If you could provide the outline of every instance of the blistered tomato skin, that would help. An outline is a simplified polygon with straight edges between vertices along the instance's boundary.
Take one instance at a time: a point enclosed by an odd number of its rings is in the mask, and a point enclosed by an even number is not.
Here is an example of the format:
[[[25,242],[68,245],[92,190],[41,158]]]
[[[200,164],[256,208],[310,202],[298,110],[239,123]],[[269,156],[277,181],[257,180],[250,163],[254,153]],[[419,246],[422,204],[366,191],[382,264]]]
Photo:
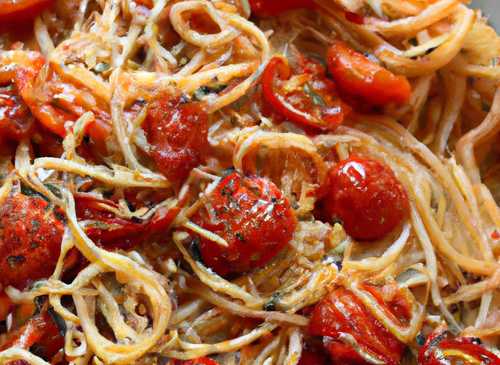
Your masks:
[[[192,169],[202,163],[208,146],[208,115],[200,103],[192,102],[185,102],[182,97],[165,94],[160,96],[148,106],[148,117],[145,122],[145,130],[148,141],[152,147],[151,155],[161,173],[167,177],[174,185],[180,185],[187,177]]]
[[[56,264],[59,255],[62,236],[64,228],[62,220],[54,212],[49,210],[48,203],[38,196],[27,196],[19,193],[7,198],[0,207],[0,286],[5,287],[11,285],[22,290],[31,282],[51,275]]]
[[[253,15],[266,17],[267,16],[275,16],[287,11],[301,8],[305,8],[310,9],[314,7],[314,0],[290,0],[286,1],[278,0],[250,0],[250,4]]]
[[[369,59],[362,54],[355,51],[342,42],[337,41],[329,48],[327,58],[329,70],[338,87],[343,93],[357,98],[371,105],[378,106],[384,106],[391,103],[403,104],[408,102],[411,94],[411,87],[406,77],[402,76],[396,75],[379,65]]]
[[[383,237],[394,229],[408,216],[409,208],[409,201],[405,190],[389,167],[375,160],[356,157],[352,157],[334,166],[330,173],[330,188],[324,201],[325,213],[333,220],[340,220],[347,233],[352,237],[359,240],[375,240]]]
[[[210,195],[208,203],[192,218],[194,222],[225,239],[230,247],[224,247],[205,238],[201,238],[199,246],[204,264],[222,276],[241,273],[260,267],[268,262],[284,248],[292,238],[296,225],[296,219],[288,201],[274,183],[265,178],[243,176],[238,173],[233,172],[221,180],[215,189]]]
[[[389,365],[399,365],[405,346],[397,339],[377,320],[373,316],[352,292],[344,288],[340,287],[331,292],[315,306],[309,326],[309,333],[314,336],[323,336],[323,343],[325,348],[334,364],[353,365],[365,365],[369,364],[360,352],[385,363]],[[357,348],[350,343],[353,338],[358,344]]]
[[[18,141],[29,136],[34,127],[34,119],[28,107],[19,95],[15,85],[11,83],[11,85],[0,87],[0,135]]]
[[[430,335],[422,347],[419,352],[418,361],[419,365],[463,364],[477,364],[500,365],[500,357],[499,357],[482,346],[480,340],[468,337],[462,337],[454,338],[448,331],[437,330]]]
[[[26,20],[34,17],[48,7],[55,1],[52,0],[0,0],[0,21],[7,21],[9,22]]]

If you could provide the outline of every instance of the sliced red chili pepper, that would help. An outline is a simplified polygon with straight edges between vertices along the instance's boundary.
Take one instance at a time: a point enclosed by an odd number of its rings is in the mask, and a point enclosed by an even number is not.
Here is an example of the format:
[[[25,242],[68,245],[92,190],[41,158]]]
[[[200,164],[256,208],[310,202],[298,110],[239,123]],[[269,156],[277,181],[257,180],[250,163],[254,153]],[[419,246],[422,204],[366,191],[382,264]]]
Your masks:
[[[419,351],[418,362],[419,365],[463,364],[467,364],[474,365],[479,364],[500,365],[500,357],[489,351],[485,347],[481,346],[480,340],[475,338],[463,337],[454,338],[449,332],[441,328],[432,333],[428,338],[425,343]]]
[[[324,68],[317,65],[311,68],[311,64],[303,69],[303,73],[296,75],[293,85],[289,81],[292,76],[292,71],[285,57],[275,56],[269,62],[263,73],[262,80],[262,88],[264,99],[272,107],[273,112],[303,127],[312,128],[316,130],[333,130],[342,122],[349,109],[338,97],[333,82],[325,77]]]

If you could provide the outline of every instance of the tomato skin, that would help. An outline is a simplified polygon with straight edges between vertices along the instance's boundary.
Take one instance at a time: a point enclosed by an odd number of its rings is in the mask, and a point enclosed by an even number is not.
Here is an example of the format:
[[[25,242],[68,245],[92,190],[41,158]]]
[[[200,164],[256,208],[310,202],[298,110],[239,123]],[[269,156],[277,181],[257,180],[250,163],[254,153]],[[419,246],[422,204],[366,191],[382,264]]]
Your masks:
[[[330,189],[324,200],[324,209],[328,217],[341,220],[344,228],[349,235],[358,240],[375,240],[383,237],[394,229],[408,216],[409,208],[409,201],[405,190],[389,167],[375,160],[366,159],[357,157],[352,157],[334,166],[330,173]]]
[[[406,77],[394,74],[383,67],[373,62],[363,55],[353,50],[341,41],[337,41],[329,48],[327,58],[329,71],[341,91],[346,94],[360,99],[364,102],[376,106],[384,106],[391,103],[404,104],[408,102],[411,94],[411,87]]]
[[[290,79],[292,71],[285,57],[275,56],[269,62],[262,75],[262,91],[265,102],[269,105],[275,120],[285,118],[300,126],[315,130],[334,130],[343,120],[349,109],[337,96],[335,86],[331,80],[327,79],[324,68],[320,65],[304,58],[300,60],[300,69],[295,71],[308,80],[302,86],[293,90],[287,90],[280,85],[286,80]]]
[[[4,292],[0,292],[0,321],[4,321],[13,308],[14,306],[13,302],[10,299]]]
[[[323,343],[334,364],[357,365],[364,365],[368,364],[355,350],[352,346],[342,341],[342,336],[349,335],[356,340],[362,350],[390,365],[397,365],[401,359],[405,346],[378,321],[352,292],[340,286],[332,291],[315,306],[309,326],[310,335],[323,336]]]
[[[52,273],[59,255],[64,225],[56,215],[48,210],[48,203],[40,197],[34,196],[28,196],[18,193],[7,198],[0,208],[0,255],[0,284],[4,287],[11,285],[20,289],[25,288],[29,283],[39,279],[48,277]]]
[[[145,130],[148,141],[152,146],[151,155],[161,173],[176,185],[180,185],[187,177],[192,169],[203,162],[205,153],[208,148],[208,115],[201,104],[196,102],[185,102],[182,96],[175,96],[167,94],[161,95],[149,105],[147,118],[145,122]]]
[[[15,22],[30,19],[34,17],[40,13],[54,2],[53,0],[0,0],[0,21],[12,22],[17,21]]]
[[[219,365],[216,361],[207,357],[202,357],[197,359],[189,360],[174,360],[172,365]]]
[[[253,14],[260,17],[275,16],[280,14],[286,11],[295,9],[304,8],[312,9],[315,5],[313,0],[290,0],[286,1],[274,0],[250,0],[250,6]]]
[[[115,208],[117,208],[117,204],[112,201],[104,199],[97,199],[94,197],[81,193],[75,195],[77,217],[80,219],[94,220],[108,227],[109,228],[103,228],[99,226],[87,228],[86,233],[92,239],[99,245],[109,250],[118,249],[128,250],[132,249],[146,240],[156,233],[162,233],[168,229],[180,210],[178,207],[158,209],[149,221],[134,221],[115,216],[112,212],[103,208],[102,204]]]
[[[16,86],[12,84],[11,85],[0,87],[0,135],[18,141],[29,136],[32,133],[34,124],[34,119],[27,106],[18,94]]]
[[[213,208],[213,212],[209,213],[206,208],[202,208],[192,217],[193,221],[202,227],[217,234],[226,240],[230,247],[223,247],[203,237],[200,242],[200,249],[203,262],[220,275],[224,275],[242,273],[266,264],[286,246],[292,237],[296,226],[296,219],[288,201],[274,183],[265,178],[243,176],[235,171],[221,180],[210,196],[209,204]]]
[[[56,324],[46,309],[40,313],[35,315],[31,318],[21,327],[7,334],[7,339],[0,348],[0,351],[4,350],[10,347],[19,347],[24,349],[28,349],[34,345],[37,344],[37,349],[41,351],[40,355],[49,361],[64,345],[64,339],[59,330]]]
[[[453,338],[449,332],[438,329],[429,336],[424,345],[419,351],[418,360],[418,365],[440,365],[446,363],[456,363],[453,361],[462,361],[464,365],[471,364],[466,358],[471,358],[482,364],[495,365],[500,365],[500,358],[477,343],[476,339],[464,337]]]

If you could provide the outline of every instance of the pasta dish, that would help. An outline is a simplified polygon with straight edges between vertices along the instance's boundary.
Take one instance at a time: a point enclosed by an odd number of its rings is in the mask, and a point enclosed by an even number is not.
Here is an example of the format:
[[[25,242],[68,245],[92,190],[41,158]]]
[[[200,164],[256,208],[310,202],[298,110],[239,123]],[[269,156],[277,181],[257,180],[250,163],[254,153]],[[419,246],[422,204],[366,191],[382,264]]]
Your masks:
[[[500,38],[482,13],[457,0],[0,0],[0,364],[17,365],[151,364],[166,365],[379,365],[500,364]]]

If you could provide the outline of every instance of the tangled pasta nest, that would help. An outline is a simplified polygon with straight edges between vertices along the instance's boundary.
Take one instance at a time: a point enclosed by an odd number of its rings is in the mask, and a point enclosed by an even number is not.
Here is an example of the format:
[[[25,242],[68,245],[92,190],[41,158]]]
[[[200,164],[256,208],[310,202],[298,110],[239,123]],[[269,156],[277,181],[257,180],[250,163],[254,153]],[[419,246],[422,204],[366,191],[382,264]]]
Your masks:
[[[3,156],[1,202],[24,186],[42,195],[66,217],[59,258],[52,275],[22,290],[9,286],[4,290],[16,305],[28,304],[43,296],[65,324],[64,356],[70,364],[160,364],[166,358],[185,360],[214,354],[221,364],[298,364],[309,320],[304,309],[320,301],[335,285],[344,285],[357,294],[398,339],[415,350],[415,338],[422,327],[446,321],[456,332],[481,338],[496,347],[500,336],[500,242],[496,236],[500,228],[500,162],[499,158],[500,104],[500,67],[496,63],[500,54],[500,39],[479,11],[472,10],[458,0],[335,0],[318,0],[314,10],[296,10],[264,19],[252,18],[248,0],[185,0],[181,1],[84,0],[64,2],[34,18],[32,33],[21,47],[10,32],[3,33],[0,54],[0,82],[10,81],[17,68],[30,67],[43,54],[43,61],[30,89],[23,94],[34,116],[63,140],[61,156],[33,154],[33,140],[21,139],[13,155]],[[412,91],[409,102],[401,106],[390,105],[375,112],[354,112],[337,129],[312,135],[290,123],[274,123],[260,111],[255,96],[263,70],[274,54],[293,55],[297,50],[321,57],[336,37],[382,63],[387,69],[411,79]],[[225,247],[224,238],[194,222],[193,216],[202,208],[229,166],[243,174],[269,177],[291,203],[298,222],[289,247],[264,266],[232,279],[220,276],[193,255],[190,245],[193,233]],[[316,191],[327,179],[332,153],[341,161],[354,154],[385,161],[405,188],[410,200],[410,216],[397,233],[368,246],[348,236],[340,224],[315,219]],[[151,149],[142,127],[152,100],[173,89],[200,103],[210,115],[208,138],[212,157],[193,169],[180,187],[166,177],[146,155]],[[110,190],[121,199],[117,205],[103,207],[122,218],[147,220],[163,209],[178,207],[179,212],[160,240],[147,242],[131,250],[106,250],[87,234],[88,222],[78,217],[74,198],[83,192],[100,200]],[[357,285],[364,281],[395,282],[412,297],[411,319],[406,327],[396,326]],[[110,133],[106,140],[107,156],[97,162],[80,153],[89,127],[98,123],[108,126]],[[130,209],[122,193],[128,189],[160,194],[162,199],[139,209]],[[18,359],[37,365],[49,363],[26,349],[14,346],[0,352],[0,363]],[[65,261],[76,248],[86,263],[70,281],[63,280]],[[348,19],[345,11],[365,14],[361,25]]]

